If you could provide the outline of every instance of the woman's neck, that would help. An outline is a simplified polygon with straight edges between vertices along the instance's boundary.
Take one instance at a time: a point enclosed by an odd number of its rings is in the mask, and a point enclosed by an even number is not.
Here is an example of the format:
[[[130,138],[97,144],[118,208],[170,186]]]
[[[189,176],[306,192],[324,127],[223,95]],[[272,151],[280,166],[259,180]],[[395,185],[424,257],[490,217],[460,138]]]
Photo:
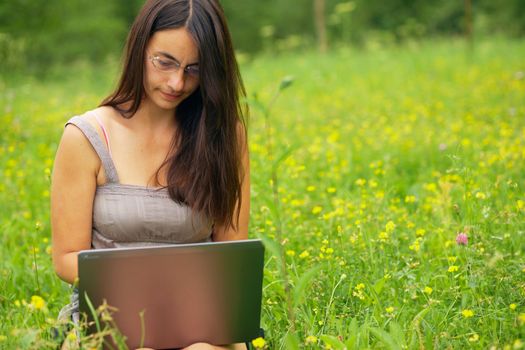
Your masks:
[[[158,108],[157,106],[145,99],[141,104],[132,119],[135,119],[135,122],[144,130],[149,130],[154,132],[156,130],[165,130],[175,128],[176,124],[175,111]]]

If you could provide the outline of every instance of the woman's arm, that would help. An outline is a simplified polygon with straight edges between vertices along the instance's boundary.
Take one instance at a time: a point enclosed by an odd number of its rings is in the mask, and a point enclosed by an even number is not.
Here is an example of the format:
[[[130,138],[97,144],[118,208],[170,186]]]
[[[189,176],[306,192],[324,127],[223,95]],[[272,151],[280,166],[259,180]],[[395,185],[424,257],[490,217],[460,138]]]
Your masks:
[[[89,142],[81,131],[73,125],[68,125],[65,129],[56,154],[52,176],[51,195],[52,254],[54,267],[57,274],[64,281],[73,284],[78,277],[77,256],[79,251],[89,249],[91,245],[92,211],[94,196],[96,189],[97,174],[100,167],[100,160]]]
[[[242,343],[238,343],[229,345],[220,346],[216,346],[206,343],[197,343],[182,349],[185,350],[246,350],[247,348],[246,344]]]
[[[239,124],[238,131],[239,146],[241,150],[241,164],[244,176],[241,185],[241,205],[239,213],[239,220],[237,224],[236,220],[237,218],[236,213],[234,213],[233,220],[235,227],[226,227],[222,225],[215,226],[212,237],[212,241],[242,240],[248,238],[249,210],[250,212],[250,177],[249,158],[248,145],[245,132],[244,127]]]

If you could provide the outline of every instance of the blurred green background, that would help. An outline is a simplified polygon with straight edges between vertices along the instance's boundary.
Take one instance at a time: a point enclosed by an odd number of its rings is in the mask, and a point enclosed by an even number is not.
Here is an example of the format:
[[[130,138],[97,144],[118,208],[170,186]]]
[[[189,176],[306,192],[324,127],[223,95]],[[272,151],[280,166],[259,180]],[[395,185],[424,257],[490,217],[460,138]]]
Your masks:
[[[351,1],[331,0],[244,0],[240,1],[224,0],[222,3],[228,18],[236,49],[247,59],[262,51],[273,52],[308,49],[316,46],[331,47],[350,44],[362,47],[391,45],[425,38],[466,36],[470,39],[495,34],[510,37],[520,37],[525,33],[525,0],[452,0],[436,1],[414,0],[355,0]],[[43,73],[50,67],[81,61],[100,63],[120,57],[128,29],[144,0],[78,0],[74,1],[52,0],[10,0],[0,2],[0,52],[1,72]]]
[[[445,0],[441,1],[223,0],[250,103],[249,126],[251,181],[250,237],[262,237],[268,245],[262,318],[268,349],[462,349],[525,349],[525,44],[525,0]],[[0,349],[56,349],[60,341],[51,334],[60,308],[69,301],[69,287],[57,277],[51,263],[51,230],[49,216],[49,190],[55,152],[66,120],[93,108],[112,91],[118,77],[118,64],[128,30],[143,0],[55,0],[0,0],[0,239]],[[293,84],[276,100],[279,82],[294,76]],[[468,245],[456,245],[457,233],[468,233]]]

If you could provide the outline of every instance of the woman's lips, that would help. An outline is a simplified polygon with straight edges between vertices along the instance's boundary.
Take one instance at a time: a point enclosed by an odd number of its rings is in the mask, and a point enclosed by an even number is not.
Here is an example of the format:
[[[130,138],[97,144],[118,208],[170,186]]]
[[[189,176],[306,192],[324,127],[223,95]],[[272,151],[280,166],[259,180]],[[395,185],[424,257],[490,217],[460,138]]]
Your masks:
[[[161,91],[161,93],[165,99],[166,99],[171,101],[176,100],[180,98],[181,94],[177,94],[175,95],[166,93]]]

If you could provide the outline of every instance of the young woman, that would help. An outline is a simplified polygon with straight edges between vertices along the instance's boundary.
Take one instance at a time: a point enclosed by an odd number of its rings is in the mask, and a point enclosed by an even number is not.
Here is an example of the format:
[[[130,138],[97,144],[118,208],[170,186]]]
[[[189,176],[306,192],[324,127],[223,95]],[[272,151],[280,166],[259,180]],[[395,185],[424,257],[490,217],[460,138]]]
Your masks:
[[[142,8],[129,33],[121,77],[117,89],[96,108],[68,121],[57,151],[52,179],[51,212],[54,267],[59,277],[72,285],[77,278],[77,253],[82,250],[210,241],[246,239],[249,213],[249,165],[246,134],[240,97],[245,95],[223,11],[217,0],[149,0]],[[64,309],[61,316],[78,319],[78,296],[73,292],[72,303]],[[246,348],[240,344],[223,347],[198,342],[187,349]]]

